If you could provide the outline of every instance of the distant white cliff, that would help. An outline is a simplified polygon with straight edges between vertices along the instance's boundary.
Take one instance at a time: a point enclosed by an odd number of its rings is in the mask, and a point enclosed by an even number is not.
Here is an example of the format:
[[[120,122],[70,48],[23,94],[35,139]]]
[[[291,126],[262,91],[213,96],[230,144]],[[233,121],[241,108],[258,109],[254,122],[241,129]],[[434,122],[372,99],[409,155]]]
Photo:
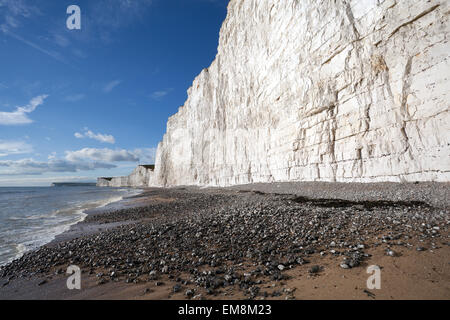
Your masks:
[[[187,102],[168,120],[167,131],[158,147],[154,172],[149,176],[145,171],[134,172],[126,182],[160,186],[189,185],[209,185],[222,186],[255,182],[290,181],[327,181],[356,182],[397,181],[450,181],[450,43],[450,1],[370,0],[324,0],[230,0],[228,14],[221,29],[217,56],[211,66],[200,73],[189,90]]]
[[[134,169],[132,173],[128,176],[120,177],[102,177],[97,179],[97,186],[106,187],[123,187],[127,186],[132,187],[139,187],[153,185],[154,165],[140,165]]]

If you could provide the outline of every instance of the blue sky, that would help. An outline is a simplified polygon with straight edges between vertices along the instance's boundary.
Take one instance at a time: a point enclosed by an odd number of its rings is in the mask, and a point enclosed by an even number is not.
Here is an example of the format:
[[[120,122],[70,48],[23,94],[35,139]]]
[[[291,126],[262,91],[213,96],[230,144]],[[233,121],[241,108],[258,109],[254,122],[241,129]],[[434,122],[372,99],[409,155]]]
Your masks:
[[[128,175],[138,163],[153,163],[154,152],[165,131],[167,118],[176,112],[187,98],[186,91],[203,68],[208,67],[216,55],[220,27],[226,15],[227,0],[76,0],[68,1],[0,0],[0,186],[47,185],[54,181],[93,181],[98,176]],[[81,30],[70,30],[66,27],[67,7],[74,4],[81,8]]]

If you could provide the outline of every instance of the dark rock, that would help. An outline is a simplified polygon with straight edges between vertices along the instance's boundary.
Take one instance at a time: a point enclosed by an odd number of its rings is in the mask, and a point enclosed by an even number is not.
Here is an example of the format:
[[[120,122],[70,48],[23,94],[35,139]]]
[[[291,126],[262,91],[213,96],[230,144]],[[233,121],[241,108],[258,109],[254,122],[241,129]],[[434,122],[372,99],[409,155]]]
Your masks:
[[[179,292],[182,288],[181,285],[177,284],[174,286],[173,287],[173,292],[175,293]]]
[[[320,272],[321,271],[321,267],[317,265],[312,266],[309,270],[309,273],[314,274],[316,274]]]

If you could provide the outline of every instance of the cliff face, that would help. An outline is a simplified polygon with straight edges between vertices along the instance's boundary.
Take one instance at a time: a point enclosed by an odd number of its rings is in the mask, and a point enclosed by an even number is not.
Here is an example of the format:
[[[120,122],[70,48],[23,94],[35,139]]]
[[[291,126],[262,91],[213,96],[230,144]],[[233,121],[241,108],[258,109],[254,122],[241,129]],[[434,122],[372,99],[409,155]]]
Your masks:
[[[220,185],[291,180],[319,181],[450,181],[450,139],[449,94],[450,88],[449,1],[369,0],[334,1],[292,0],[231,0],[228,7],[228,15],[221,29],[218,51],[215,61],[194,80],[185,105],[168,121],[167,132],[158,147],[154,183],[158,185]]]
[[[139,187],[152,185],[154,184],[153,179],[154,171],[154,167],[140,165],[136,168],[133,171],[129,176],[118,177],[106,178],[97,178],[97,186],[106,187]]]

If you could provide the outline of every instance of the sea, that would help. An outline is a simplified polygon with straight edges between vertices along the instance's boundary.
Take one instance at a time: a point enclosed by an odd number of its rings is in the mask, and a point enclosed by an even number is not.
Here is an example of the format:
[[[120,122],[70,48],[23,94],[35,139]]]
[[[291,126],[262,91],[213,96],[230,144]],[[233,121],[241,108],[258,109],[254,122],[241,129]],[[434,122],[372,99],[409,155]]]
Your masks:
[[[20,257],[26,252],[37,248],[52,241],[58,235],[68,230],[70,226],[84,220],[86,216],[86,210],[105,206],[110,203],[115,202],[127,197],[139,194],[142,190],[123,188],[107,188],[92,186],[62,186],[58,187],[0,187],[0,267]]]

